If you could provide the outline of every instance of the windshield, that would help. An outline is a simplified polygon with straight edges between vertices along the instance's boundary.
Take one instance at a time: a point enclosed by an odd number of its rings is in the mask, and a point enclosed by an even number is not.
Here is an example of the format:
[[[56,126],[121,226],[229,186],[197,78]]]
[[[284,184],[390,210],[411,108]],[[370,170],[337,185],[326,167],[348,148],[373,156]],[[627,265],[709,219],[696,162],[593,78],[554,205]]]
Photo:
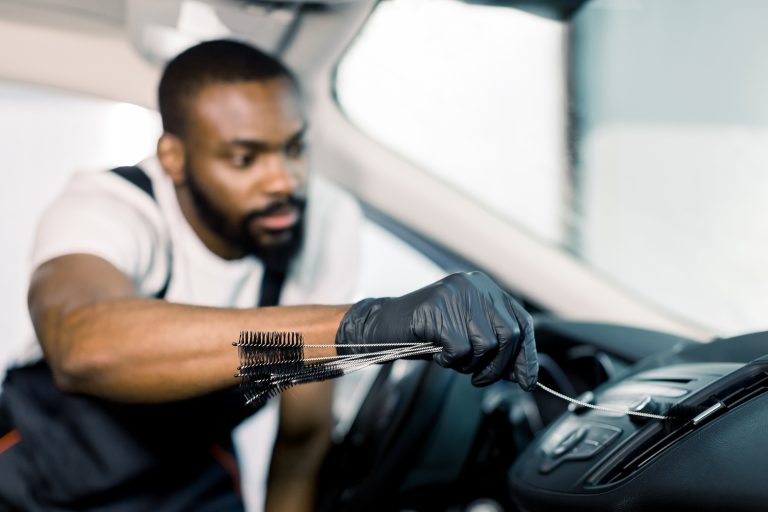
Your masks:
[[[593,0],[582,6],[568,22],[554,21],[512,8],[444,0],[382,2],[338,68],[336,88],[341,107],[358,126],[510,222],[567,251],[626,290],[680,318],[717,333],[730,334],[768,328],[768,225],[761,221],[768,205],[768,67],[761,52],[768,42],[762,21],[768,18],[768,3],[758,0]]]
[[[768,37],[763,21],[768,18],[768,3],[757,0],[710,0],[693,2],[662,0],[589,1],[572,20],[572,87],[575,201],[572,206],[578,220],[569,243],[580,256],[621,283],[673,311],[725,333],[765,329],[768,324],[768,224],[764,221],[768,208],[768,68],[764,58]]]

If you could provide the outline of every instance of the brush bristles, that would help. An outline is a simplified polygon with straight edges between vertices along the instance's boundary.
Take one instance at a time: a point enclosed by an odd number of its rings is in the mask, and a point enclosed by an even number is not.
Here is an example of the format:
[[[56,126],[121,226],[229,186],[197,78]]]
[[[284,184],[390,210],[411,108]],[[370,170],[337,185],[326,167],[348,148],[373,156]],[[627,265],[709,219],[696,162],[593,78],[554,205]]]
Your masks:
[[[233,343],[234,346],[247,346],[276,347],[299,346],[303,346],[304,342],[303,334],[298,332],[276,331],[271,332],[257,331],[241,331],[239,341]]]
[[[304,365],[303,334],[296,332],[260,332],[242,331],[240,335],[239,341],[234,344],[238,347],[240,361],[239,372],[236,376],[245,378],[260,377],[266,374],[300,372]]]
[[[236,377],[241,379],[240,385],[247,402],[258,406],[281,391],[277,383],[284,376],[296,375],[301,374],[305,366],[304,362],[303,335],[297,332],[287,332],[241,331],[239,340],[232,344],[238,348],[240,363]]]
[[[246,405],[259,406],[286,390],[296,385],[335,378],[342,376],[345,373],[339,369],[321,367],[302,374],[287,376],[281,379],[274,375],[261,382],[256,381],[248,382],[243,385],[243,390],[246,402]]]
[[[238,369],[243,376],[247,376],[256,373],[272,373],[299,370],[304,366],[304,360],[303,349],[300,347],[288,347],[280,349],[260,347],[240,347],[240,365]]]
[[[336,378],[371,365],[385,362],[400,358],[434,353],[441,349],[429,343],[389,344],[370,344],[372,351],[367,353],[347,355],[336,355],[306,359],[304,353],[304,336],[298,332],[284,332],[242,331],[238,341],[232,344],[238,348],[240,363],[236,377],[240,379],[240,385],[246,400],[246,404],[260,405],[294,385]],[[325,347],[334,345],[318,344],[311,347]],[[386,347],[377,351],[374,347]]]

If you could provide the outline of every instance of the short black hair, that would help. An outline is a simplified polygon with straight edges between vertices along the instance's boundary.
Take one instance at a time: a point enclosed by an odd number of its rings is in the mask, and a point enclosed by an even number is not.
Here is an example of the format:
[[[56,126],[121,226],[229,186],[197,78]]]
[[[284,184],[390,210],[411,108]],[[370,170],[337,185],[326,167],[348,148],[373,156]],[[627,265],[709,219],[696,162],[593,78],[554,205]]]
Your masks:
[[[188,100],[194,97],[204,87],[213,83],[231,83],[245,81],[262,81],[279,78],[286,78],[298,93],[298,83],[292,72],[280,61],[248,44],[234,40],[220,39],[200,43],[187,49],[167,63],[159,84],[158,103],[164,131],[179,136],[183,136],[186,122],[185,112],[188,108]]]

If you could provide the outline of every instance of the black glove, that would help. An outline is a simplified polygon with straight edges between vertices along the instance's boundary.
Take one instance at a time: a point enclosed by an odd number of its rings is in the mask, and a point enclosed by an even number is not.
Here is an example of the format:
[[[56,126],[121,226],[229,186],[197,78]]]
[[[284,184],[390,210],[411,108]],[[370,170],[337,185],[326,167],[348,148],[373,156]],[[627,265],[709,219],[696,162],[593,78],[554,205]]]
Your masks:
[[[530,391],[536,386],[538,367],[532,318],[517,302],[482,272],[453,274],[439,281],[401,297],[366,299],[353,305],[341,321],[336,337],[339,353],[367,353],[379,348],[341,346],[356,344],[426,342],[432,343],[443,348],[442,352],[435,354],[433,359],[441,366],[472,374],[472,384],[482,387],[504,378],[517,382],[524,389]]]

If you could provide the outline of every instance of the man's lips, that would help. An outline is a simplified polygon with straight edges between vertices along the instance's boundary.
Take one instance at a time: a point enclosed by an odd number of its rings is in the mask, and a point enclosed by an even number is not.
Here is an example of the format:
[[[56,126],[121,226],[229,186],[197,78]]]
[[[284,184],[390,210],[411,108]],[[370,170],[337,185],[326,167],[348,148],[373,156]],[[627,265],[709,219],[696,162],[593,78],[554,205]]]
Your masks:
[[[260,228],[278,231],[288,229],[298,222],[299,216],[297,208],[290,206],[286,206],[267,215],[261,215],[252,219],[252,223]]]

